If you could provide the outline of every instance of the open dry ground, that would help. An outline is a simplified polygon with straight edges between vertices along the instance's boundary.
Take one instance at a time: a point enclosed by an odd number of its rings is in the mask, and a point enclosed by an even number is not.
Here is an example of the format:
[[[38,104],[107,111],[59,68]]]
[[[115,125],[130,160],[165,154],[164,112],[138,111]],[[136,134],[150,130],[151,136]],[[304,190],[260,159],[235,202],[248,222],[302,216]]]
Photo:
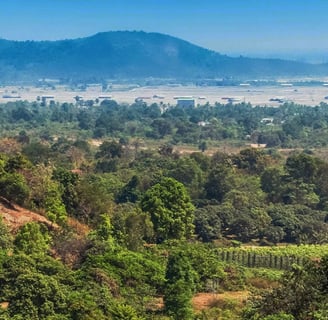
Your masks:
[[[192,304],[195,311],[196,312],[214,307],[222,307],[226,304],[230,302],[236,305],[240,305],[240,306],[244,305],[246,301],[249,296],[249,291],[228,291],[223,293],[199,293],[195,294],[192,300]],[[162,309],[164,306],[162,297],[156,299],[153,303],[151,309],[158,310]]]
[[[328,94],[328,86],[321,85],[311,86],[283,86],[278,84],[274,86],[226,86],[222,87],[218,86],[209,86],[203,87],[191,85],[187,86],[150,86],[142,87],[134,85],[118,86],[113,86],[106,92],[102,92],[101,86],[89,86],[83,91],[73,90],[67,86],[56,86],[56,89],[43,88],[30,86],[14,86],[0,87],[0,102],[5,102],[19,100],[36,101],[37,97],[48,96],[53,96],[53,100],[60,102],[75,102],[74,97],[79,96],[85,100],[94,100],[98,98],[100,101],[105,97],[111,96],[115,100],[120,103],[130,103],[134,102],[136,98],[143,98],[145,102],[150,103],[154,102],[175,105],[177,101],[175,98],[180,97],[191,97],[195,99],[196,104],[204,104],[208,102],[213,105],[216,102],[227,103],[227,98],[232,98],[234,102],[249,102],[254,105],[261,105],[280,106],[279,102],[275,101],[270,101],[270,99],[280,99],[306,105],[312,106],[320,104],[320,102],[328,102],[325,98]]]
[[[48,219],[41,215],[21,207],[16,204],[10,202],[4,198],[0,196],[0,214],[5,224],[9,226],[12,231],[16,231],[20,227],[25,224],[29,222],[40,222],[46,224],[50,228],[58,228],[58,226],[50,221]]]

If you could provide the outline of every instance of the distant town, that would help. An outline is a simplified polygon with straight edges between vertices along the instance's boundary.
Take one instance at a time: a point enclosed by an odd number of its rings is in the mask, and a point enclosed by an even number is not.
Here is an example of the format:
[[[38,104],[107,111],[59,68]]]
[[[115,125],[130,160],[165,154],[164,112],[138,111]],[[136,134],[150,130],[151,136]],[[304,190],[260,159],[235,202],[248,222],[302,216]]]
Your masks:
[[[286,102],[292,102],[305,105],[314,106],[328,101],[328,79],[315,80],[311,79],[287,81],[283,80],[266,81],[254,80],[247,82],[230,82],[217,80],[201,81],[197,83],[166,83],[162,82],[158,84],[154,81],[149,83],[100,83],[66,84],[54,79],[47,79],[33,85],[10,85],[0,87],[0,102],[24,100],[31,102],[36,101],[46,104],[58,102],[78,103],[82,106],[93,106],[98,104],[102,101],[111,99],[121,103],[145,102],[149,104],[154,103],[174,106],[189,107],[206,104],[225,103],[238,103],[242,102],[266,106],[278,106]]]

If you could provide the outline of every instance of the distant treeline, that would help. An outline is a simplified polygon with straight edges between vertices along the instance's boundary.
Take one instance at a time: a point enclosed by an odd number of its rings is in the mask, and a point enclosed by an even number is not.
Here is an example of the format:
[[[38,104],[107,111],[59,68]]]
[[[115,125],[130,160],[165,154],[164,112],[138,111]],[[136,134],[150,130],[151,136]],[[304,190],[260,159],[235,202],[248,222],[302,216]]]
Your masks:
[[[184,143],[185,144],[202,145],[202,149],[217,144],[221,141],[234,141],[234,145],[249,143],[265,144],[267,148],[292,148],[299,147],[306,148],[323,147],[327,145],[328,105],[323,103],[315,107],[310,107],[286,103],[278,107],[261,107],[243,103],[237,104],[228,104],[202,105],[191,108],[182,108],[156,103],[149,105],[143,102],[120,105],[112,100],[97,101],[79,101],[75,104],[51,102],[47,104],[40,102],[29,103],[24,101],[18,102],[9,102],[0,106],[0,133],[4,135],[24,130],[28,134],[32,129],[34,137],[37,131],[43,139],[59,134],[64,137],[66,131],[70,133],[65,136],[79,135],[88,138],[98,138],[102,139],[109,137],[126,141],[139,138],[151,140],[164,141],[173,145]]]

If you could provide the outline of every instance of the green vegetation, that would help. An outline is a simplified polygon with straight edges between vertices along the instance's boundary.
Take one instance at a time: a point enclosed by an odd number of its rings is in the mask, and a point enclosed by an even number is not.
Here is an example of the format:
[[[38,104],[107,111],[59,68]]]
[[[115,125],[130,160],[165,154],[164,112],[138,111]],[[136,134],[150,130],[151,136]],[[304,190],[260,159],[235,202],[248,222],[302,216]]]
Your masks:
[[[184,320],[193,319],[193,313],[191,301],[194,291],[194,272],[187,254],[181,251],[179,252],[172,252],[168,259],[165,279],[166,277],[166,282],[164,294],[164,301],[166,312],[175,320],[182,319]]]
[[[193,214],[194,208],[186,191],[182,183],[179,182],[172,178],[164,178],[159,182],[147,190],[140,204],[142,210],[150,215],[154,227],[155,237],[157,242],[162,242],[171,239],[181,239],[190,238],[193,232],[194,227],[193,222],[194,218]]]
[[[287,104],[279,108],[253,107],[245,104],[204,106],[188,109],[139,103],[119,106],[115,101],[104,101],[101,105],[90,107],[69,104],[46,106],[24,102],[10,103],[0,106],[0,213],[19,213],[18,204],[48,219],[44,222],[17,223],[5,217],[0,223],[0,319],[248,319],[325,319],[327,306],[328,208],[327,161],[315,150],[303,149],[314,145],[325,146],[327,105],[312,108]],[[233,153],[224,152],[220,145],[244,145],[252,140],[277,147],[296,147],[287,153],[272,148],[258,149],[244,147]],[[198,308],[192,297],[201,292],[212,295],[205,309]],[[196,150],[205,141],[207,147],[191,153],[178,153],[178,148],[187,143]],[[270,115],[275,119],[275,126],[264,126],[260,120]],[[238,293],[249,302],[227,296],[219,297],[228,293]],[[208,121],[208,127],[197,126],[198,121]]]
[[[122,147],[131,146],[138,149],[149,143],[169,147],[162,150],[164,154],[171,151],[174,146],[184,144],[194,145],[196,151],[202,144],[201,151],[210,150],[212,146],[233,145],[241,146],[247,143],[266,144],[268,148],[291,148],[300,147],[306,149],[323,147],[327,146],[327,104],[323,103],[319,106],[311,108],[291,103],[285,103],[279,107],[255,106],[246,103],[224,105],[217,103],[212,106],[207,104],[193,108],[182,108],[169,106],[162,103],[147,105],[143,102],[137,102],[130,105],[118,105],[114,100],[105,100],[100,103],[94,102],[94,106],[88,107],[84,101],[73,104],[64,103],[60,104],[55,103],[44,105],[40,102],[29,103],[25,101],[17,102],[9,102],[0,106],[0,135],[14,137],[20,143],[24,144],[24,151],[35,164],[54,157],[57,153],[70,151],[70,159],[73,164],[80,165],[83,157],[90,147],[84,141],[92,138],[115,139],[104,144],[97,154],[98,163],[104,162],[104,171],[113,169],[117,161],[122,155]],[[51,148],[45,142],[51,142],[55,137],[59,138],[56,144]],[[266,118],[271,118],[273,122],[268,125],[260,120]],[[71,141],[72,137],[76,139],[75,145],[69,145],[67,139]],[[114,143],[120,141],[120,146]],[[202,122],[206,125],[197,125]],[[98,170],[102,170],[101,164]],[[109,165],[108,170],[105,164]]]

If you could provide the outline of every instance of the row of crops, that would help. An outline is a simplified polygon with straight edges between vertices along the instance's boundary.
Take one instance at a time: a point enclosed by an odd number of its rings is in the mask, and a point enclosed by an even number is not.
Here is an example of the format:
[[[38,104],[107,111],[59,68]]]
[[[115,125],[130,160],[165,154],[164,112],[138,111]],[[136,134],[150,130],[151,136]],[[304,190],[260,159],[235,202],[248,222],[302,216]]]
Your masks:
[[[302,265],[310,259],[313,260],[319,259],[323,256],[328,254],[328,245],[287,245],[289,246],[265,247],[251,247],[229,248],[220,248],[216,250],[218,256],[223,262],[237,263],[251,268],[258,267],[270,268],[283,270],[287,270],[294,264]]]

